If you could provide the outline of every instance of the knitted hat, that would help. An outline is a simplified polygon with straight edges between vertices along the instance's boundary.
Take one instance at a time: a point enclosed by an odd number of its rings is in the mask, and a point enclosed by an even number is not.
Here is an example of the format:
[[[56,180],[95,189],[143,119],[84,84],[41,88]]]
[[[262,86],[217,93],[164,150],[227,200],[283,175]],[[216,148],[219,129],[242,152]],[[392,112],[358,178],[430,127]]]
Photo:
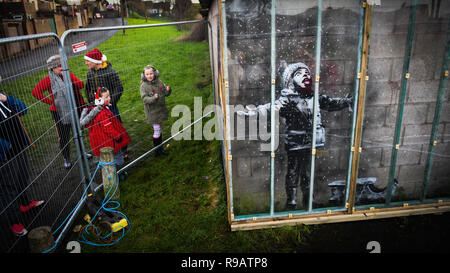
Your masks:
[[[100,92],[101,88],[100,86],[95,94],[95,105],[103,105],[104,101],[103,100],[100,96]]]
[[[294,63],[287,66],[286,69],[285,68],[282,75],[283,87],[285,88],[289,88],[289,85],[292,84],[292,79],[295,72],[301,68],[303,68],[307,69],[308,72],[311,73],[309,67],[305,64],[301,62],[297,62],[299,63]]]
[[[96,48],[87,53],[84,57],[85,60],[98,64],[100,64],[102,63],[102,59],[103,55],[100,50],[99,50]]]
[[[54,69],[52,68],[60,67],[61,65],[61,57],[58,53],[58,55],[54,55],[47,59],[47,65],[49,69]]]

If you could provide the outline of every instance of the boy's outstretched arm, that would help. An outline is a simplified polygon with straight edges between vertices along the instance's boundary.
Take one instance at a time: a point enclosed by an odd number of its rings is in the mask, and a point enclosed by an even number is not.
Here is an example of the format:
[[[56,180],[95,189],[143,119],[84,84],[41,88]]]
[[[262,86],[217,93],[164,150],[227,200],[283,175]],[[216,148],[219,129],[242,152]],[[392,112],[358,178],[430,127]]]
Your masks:
[[[349,107],[351,112],[352,110],[351,108],[353,104],[353,98],[348,93],[345,97],[341,98],[331,98],[326,95],[320,95],[319,98],[319,102],[320,108],[326,111],[336,111],[341,110],[347,107]]]
[[[239,115],[251,116],[256,115],[265,115],[269,112],[271,111],[271,103],[267,103],[258,106],[250,105],[246,105],[244,111],[237,111],[235,112]],[[279,111],[288,104],[288,101],[286,97],[281,97],[277,100],[275,100],[274,105],[275,111]]]

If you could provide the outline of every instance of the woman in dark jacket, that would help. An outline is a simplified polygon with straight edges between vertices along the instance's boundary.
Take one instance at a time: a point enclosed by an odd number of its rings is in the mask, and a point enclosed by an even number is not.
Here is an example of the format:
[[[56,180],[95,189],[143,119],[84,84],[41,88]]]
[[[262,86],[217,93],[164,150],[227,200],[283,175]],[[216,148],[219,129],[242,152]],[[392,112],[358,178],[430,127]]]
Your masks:
[[[44,201],[38,201],[30,200],[27,195],[25,190],[28,185],[29,179],[29,171],[27,155],[25,149],[31,145],[31,141],[28,136],[19,118],[19,115],[24,115],[27,111],[25,104],[12,96],[0,93],[0,200],[1,198],[0,216],[5,212],[7,221],[15,235],[20,236],[26,235],[27,231],[19,219],[18,212],[26,212],[31,209],[42,204]]]

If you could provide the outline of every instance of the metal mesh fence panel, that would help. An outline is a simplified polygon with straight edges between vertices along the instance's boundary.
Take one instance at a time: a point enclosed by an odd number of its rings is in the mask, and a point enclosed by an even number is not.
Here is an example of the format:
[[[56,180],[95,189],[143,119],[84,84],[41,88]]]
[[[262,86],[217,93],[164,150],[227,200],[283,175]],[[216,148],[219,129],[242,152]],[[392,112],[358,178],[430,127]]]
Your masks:
[[[154,124],[159,124],[161,132],[160,140],[164,141],[171,136],[171,126],[180,116],[172,117],[171,110],[176,105],[183,105],[193,110],[194,104],[194,97],[202,97],[210,93],[211,75],[205,75],[203,71],[210,71],[210,65],[209,56],[204,49],[209,44],[185,40],[191,28],[206,27],[205,22],[197,21],[185,23],[164,23],[156,25],[139,25],[133,26],[134,21],[130,19],[126,28],[98,28],[69,31],[63,41],[69,60],[69,67],[70,71],[85,82],[85,88],[81,94],[91,107],[95,106],[95,94],[99,87],[106,87],[110,92],[112,104],[109,108],[121,122],[130,138],[130,142],[122,151],[125,158],[124,163],[117,166],[119,170],[157,145]],[[158,77],[166,86],[170,86],[172,90],[169,96],[164,100],[168,110],[166,117],[154,119],[146,114],[144,105],[140,90],[144,68],[148,65],[153,66],[159,73]],[[89,125],[82,129],[85,151],[93,154],[95,149],[89,135]],[[92,54],[94,49],[98,49],[104,59],[100,63],[96,63],[97,54]],[[94,171],[97,161],[96,157],[89,163],[90,173]],[[198,105],[201,112],[205,104],[212,104],[212,101],[202,101],[202,105]],[[196,117],[193,112],[189,124],[200,116]],[[152,90],[152,92],[162,92],[162,90]],[[169,149],[168,145],[164,145],[164,149]],[[99,39],[104,42],[99,43]]]
[[[0,243],[2,252],[27,252],[28,244],[26,238],[24,230],[29,231],[38,226],[50,226],[55,235],[61,231],[60,227],[81,196],[85,180],[80,169],[80,158],[77,154],[72,130],[70,109],[66,108],[59,112],[55,104],[55,97],[63,97],[65,92],[61,70],[61,60],[55,57],[48,67],[47,61],[50,57],[59,54],[59,40],[56,35],[46,34],[27,37],[16,37],[20,42],[10,42],[6,39],[1,41],[1,46],[8,47],[20,46],[25,49],[0,61],[0,71],[2,78],[0,85],[2,96],[1,138],[2,144],[0,199],[1,234]],[[26,50],[26,44],[33,41],[39,46],[32,50]]]
[[[2,233],[1,240],[2,252],[26,252],[28,247],[25,232],[39,226],[50,226],[54,236],[63,237],[69,221],[82,198],[87,186],[91,185],[91,190],[97,191],[102,183],[100,175],[92,175],[99,162],[98,146],[109,146],[101,141],[93,145],[88,126],[79,124],[83,109],[92,109],[95,105],[95,94],[102,85],[110,91],[113,104],[109,108],[121,123],[131,140],[122,151],[133,163],[146,157],[158,143],[155,138],[166,139],[171,136],[171,126],[183,113],[188,120],[180,125],[177,131],[189,127],[180,138],[191,141],[193,120],[202,120],[204,104],[214,104],[211,89],[210,61],[207,52],[208,43],[192,41],[187,38],[190,31],[196,28],[206,32],[207,24],[203,21],[186,22],[126,27],[107,27],[68,31],[60,38],[50,33],[2,40],[0,46],[9,47],[19,46],[22,50],[0,61],[2,112],[1,128],[2,154],[0,169],[2,173],[0,212]],[[167,112],[155,122],[146,112],[140,90],[143,71],[146,65],[152,65],[157,72],[174,99],[166,98]],[[172,117],[168,110],[179,105],[188,111]],[[122,157],[123,162],[115,161],[118,168],[131,167],[130,161]],[[23,50],[30,41],[38,45],[31,50]],[[99,58],[88,53],[95,48],[101,51]],[[198,111],[190,114],[195,105]],[[99,66],[93,67],[92,63],[96,64],[99,59]],[[164,90],[151,90],[157,93]]]

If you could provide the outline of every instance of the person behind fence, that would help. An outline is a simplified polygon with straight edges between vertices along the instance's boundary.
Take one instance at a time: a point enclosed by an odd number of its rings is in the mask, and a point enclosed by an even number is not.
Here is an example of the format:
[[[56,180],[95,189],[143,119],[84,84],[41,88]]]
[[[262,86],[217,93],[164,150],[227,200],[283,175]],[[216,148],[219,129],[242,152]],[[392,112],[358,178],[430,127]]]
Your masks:
[[[286,209],[295,209],[297,204],[297,189],[300,179],[300,185],[302,192],[302,199],[303,207],[306,208],[309,202],[309,178],[313,125],[313,115],[314,93],[312,86],[311,72],[308,66],[301,62],[295,63],[287,65],[284,61],[279,69],[282,79],[283,88],[280,96],[275,102],[274,109],[278,111],[281,117],[285,118],[286,128],[285,148],[287,152],[287,173],[285,178],[286,204]],[[318,97],[319,109],[329,111],[335,111],[343,109],[352,105],[352,98],[348,96],[341,98],[331,98],[323,94]],[[316,125],[316,147],[324,146],[325,142],[325,130],[322,124],[320,110],[315,117]],[[271,105],[269,103],[256,107],[246,107],[245,111],[238,111],[237,115],[254,115],[270,111]]]
[[[40,101],[49,105],[49,109],[53,120],[56,126],[57,133],[59,138],[59,146],[64,158],[64,167],[68,169],[72,166],[70,158],[71,123],[70,109],[68,105],[65,90],[65,86],[63,78],[63,74],[61,64],[61,55],[54,55],[47,59],[47,64],[49,72],[49,75],[42,79],[35,87],[32,92],[33,96]],[[73,92],[77,107],[78,115],[80,115],[82,110],[86,105],[82,96],[80,90],[84,88],[84,83],[73,74],[69,73],[72,84]],[[87,158],[91,158],[91,154],[86,154]],[[44,92],[49,92],[47,97]]]
[[[96,48],[86,53],[84,57],[85,61],[85,65],[90,69],[87,73],[85,92],[88,101],[91,105],[95,105],[95,94],[100,86],[108,89],[110,93],[111,99],[110,111],[116,116],[122,124],[122,120],[119,111],[119,109],[117,105],[123,93],[123,86],[118,73],[112,66],[112,64],[108,61],[106,56],[99,50]],[[124,146],[123,150],[124,158],[128,160],[127,146]]]
[[[162,143],[162,123],[168,119],[168,112],[169,112],[165,103],[165,98],[171,94],[172,90],[170,86],[165,86],[163,82],[159,78],[159,73],[157,69],[150,65],[147,65],[142,72],[141,77],[140,94],[144,104],[144,110],[148,124],[152,124],[154,132],[153,137],[154,148]],[[167,153],[161,145],[156,151],[156,156],[167,155]]]
[[[100,156],[100,149],[104,147],[113,147],[114,157],[116,168],[118,171],[124,164],[123,152],[122,150],[124,146],[128,145],[130,139],[127,132],[116,116],[111,112],[109,108],[111,105],[111,97],[108,89],[104,87],[99,87],[98,91],[95,95],[95,103],[96,107],[92,107],[88,110],[83,110],[80,120],[81,126],[85,126],[89,131],[89,137],[92,150],[94,155]]]
[[[26,114],[27,110],[25,104],[11,95],[6,95],[0,92],[0,201],[1,199],[0,216],[5,217],[6,221],[2,220],[1,223],[7,223],[15,235],[20,236],[27,234],[27,230],[20,220],[20,214],[27,212],[32,209],[43,204],[43,200],[38,201],[29,199],[27,192],[27,188],[29,181],[29,165],[26,150],[31,144],[31,141],[25,130],[19,117]]]

